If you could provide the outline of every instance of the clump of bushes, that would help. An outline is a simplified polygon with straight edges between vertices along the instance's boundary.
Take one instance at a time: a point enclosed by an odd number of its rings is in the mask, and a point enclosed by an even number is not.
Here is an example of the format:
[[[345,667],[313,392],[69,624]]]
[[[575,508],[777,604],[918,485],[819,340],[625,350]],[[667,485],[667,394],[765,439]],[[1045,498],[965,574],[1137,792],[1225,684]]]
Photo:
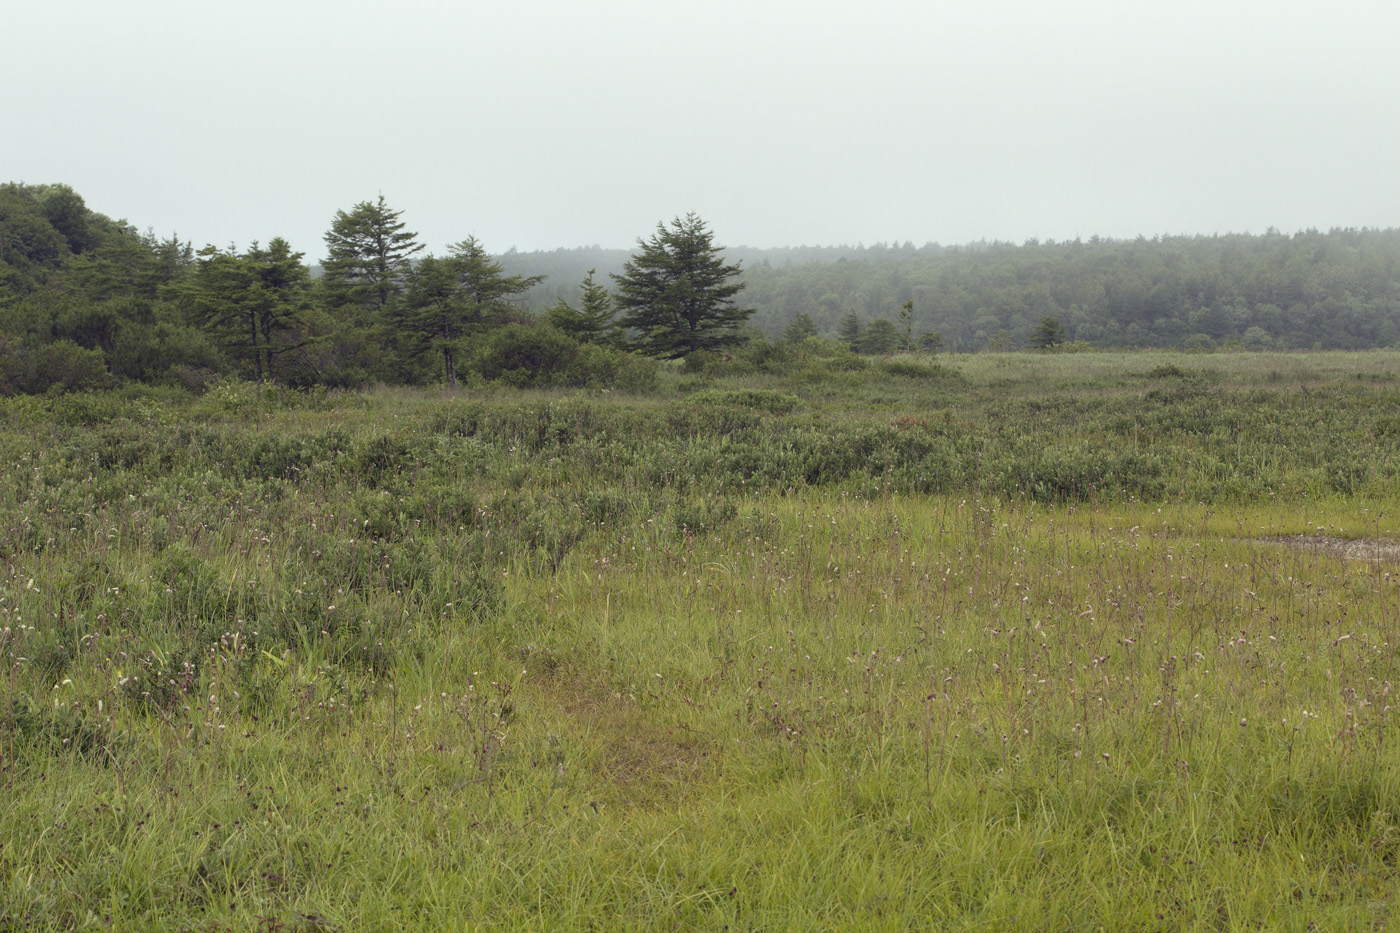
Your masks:
[[[518,388],[565,388],[618,389],[630,392],[646,392],[655,386],[658,364],[654,361],[609,347],[580,342],[548,326],[516,323],[492,331],[473,361],[473,368],[484,380]]]
[[[717,406],[731,406],[753,409],[774,414],[785,414],[790,412],[800,404],[798,397],[793,394],[761,389],[741,389],[727,390],[714,388],[697,392],[688,397],[689,403],[698,407]]]
[[[0,335],[0,396],[51,392],[80,391],[107,387],[112,382],[102,350],[84,348],[71,340],[62,339],[37,347],[31,346],[25,342]]]
[[[931,358],[908,356],[899,356],[883,360],[877,364],[878,371],[884,375],[903,378],[927,380],[962,379],[961,374],[955,370],[941,365]]]

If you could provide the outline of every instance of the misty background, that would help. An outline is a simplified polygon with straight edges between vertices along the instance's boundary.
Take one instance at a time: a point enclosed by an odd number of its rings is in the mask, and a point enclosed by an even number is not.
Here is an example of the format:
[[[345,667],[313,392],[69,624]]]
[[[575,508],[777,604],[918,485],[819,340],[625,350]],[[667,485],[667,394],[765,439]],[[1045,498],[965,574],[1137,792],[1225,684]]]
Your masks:
[[[694,209],[713,227],[717,244],[764,248],[809,244],[942,243],[1394,226],[1400,201],[1400,127],[1393,95],[1400,82],[1400,8],[1380,3],[897,3],[771,2],[645,3],[251,2],[234,5],[56,0],[45,4],[9,4],[0,17],[6,48],[0,62],[0,175],[11,181],[71,184],[97,210],[203,246],[285,237],[314,264],[334,212],[383,193],[432,251],[473,234],[497,253],[588,246],[628,249],[663,221]]]

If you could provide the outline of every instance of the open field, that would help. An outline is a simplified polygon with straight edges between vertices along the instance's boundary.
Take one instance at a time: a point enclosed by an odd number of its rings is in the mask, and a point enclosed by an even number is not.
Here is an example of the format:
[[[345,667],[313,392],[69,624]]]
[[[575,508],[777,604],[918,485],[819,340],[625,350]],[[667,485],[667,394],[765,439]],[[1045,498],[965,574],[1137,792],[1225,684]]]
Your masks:
[[[200,397],[155,391],[0,400],[0,652],[8,661],[0,694],[0,930],[746,929],[1082,930],[1390,929],[1400,926],[1400,692],[1400,352],[1266,355],[1098,354],[899,358],[847,372],[818,360],[779,377],[746,370],[664,374],[651,394],[297,393],[225,384]]]

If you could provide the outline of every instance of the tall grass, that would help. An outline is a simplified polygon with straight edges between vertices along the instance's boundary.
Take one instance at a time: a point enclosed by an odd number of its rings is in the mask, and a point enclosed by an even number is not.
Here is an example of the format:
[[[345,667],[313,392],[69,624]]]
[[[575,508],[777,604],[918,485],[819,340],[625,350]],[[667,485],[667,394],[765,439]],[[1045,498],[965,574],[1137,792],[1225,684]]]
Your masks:
[[[1306,378],[1271,380],[1253,358],[1089,355],[960,360],[955,378],[881,373],[840,388],[724,374],[653,397],[537,394],[465,399],[433,394],[301,395],[227,386],[203,397],[77,396],[0,402],[0,651],[7,660],[0,726],[6,805],[0,813],[0,929],[724,928],[1335,929],[1393,925],[1400,836],[1400,764],[1391,735],[1399,577],[1383,543],[1396,541],[1394,370],[1389,356],[1311,355]],[[1372,556],[1331,546],[1348,538],[1377,543]]]

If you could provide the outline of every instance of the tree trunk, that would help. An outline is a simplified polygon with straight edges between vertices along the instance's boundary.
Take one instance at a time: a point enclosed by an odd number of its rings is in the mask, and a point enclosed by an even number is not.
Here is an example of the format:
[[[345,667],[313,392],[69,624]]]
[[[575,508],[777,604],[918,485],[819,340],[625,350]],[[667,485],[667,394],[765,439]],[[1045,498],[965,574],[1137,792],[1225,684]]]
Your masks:
[[[453,350],[450,346],[444,346],[444,358],[446,379],[449,388],[455,391],[458,387]]]
[[[258,383],[263,382],[263,370],[262,361],[258,339],[258,332],[256,316],[252,314],[249,315],[250,330],[252,345],[252,351],[255,363],[255,369]]]

